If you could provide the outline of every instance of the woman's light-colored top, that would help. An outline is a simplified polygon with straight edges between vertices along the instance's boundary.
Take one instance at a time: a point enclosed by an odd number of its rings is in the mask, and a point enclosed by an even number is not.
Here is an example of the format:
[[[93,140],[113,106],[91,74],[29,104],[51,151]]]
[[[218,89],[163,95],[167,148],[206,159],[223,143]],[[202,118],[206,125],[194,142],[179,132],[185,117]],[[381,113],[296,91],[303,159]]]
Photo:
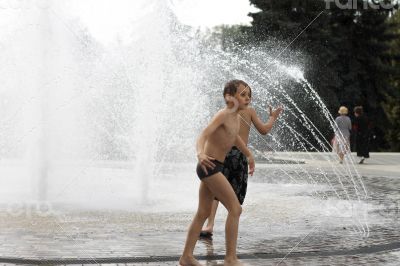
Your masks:
[[[335,120],[336,123],[338,127],[338,129],[346,139],[350,137],[350,132],[352,125],[351,126],[351,121],[349,117],[345,115],[339,115]],[[338,134],[338,132],[334,132],[337,134]]]

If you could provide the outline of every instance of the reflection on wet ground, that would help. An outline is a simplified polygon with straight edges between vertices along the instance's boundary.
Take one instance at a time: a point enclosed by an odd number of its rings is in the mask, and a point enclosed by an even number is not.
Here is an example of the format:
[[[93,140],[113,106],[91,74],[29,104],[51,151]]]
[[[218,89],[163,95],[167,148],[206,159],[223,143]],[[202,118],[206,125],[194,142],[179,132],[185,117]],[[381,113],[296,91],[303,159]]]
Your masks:
[[[272,165],[258,168],[255,176],[251,177],[241,219],[238,252],[246,265],[398,265],[400,257],[399,223],[400,183],[400,174],[376,176],[362,174],[362,179],[368,193],[366,199],[361,192],[361,184],[356,189],[351,177],[338,180],[335,173],[326,170],[322,176],[319,170],[308,163],[308,170],[303,173],[292,166]],[[112,172],[93,170],[98,179],[88,192],[92,197],[83,198],[79,186],[92,183],[81,179],[76,188],[68,191],[61,197],[72,201],[56,201],[47,205],[8,203],[3,201],[0,213],[0,257],[0,261],[7,263],[38,263],[47,259],[47,263],[122,263],[154,265],[174,265],[183,247],[186,231],[196,207],[198,181],[191,173],[191,166],[182,165],[180,169],[181,174],[176,174],[177,168],[165,169],[164,174],[151,181],[148,202],[135,203],[136,197],[128,193],[131,185],[122,172],[118,172],[119,182],[106,178]],[[222,265],[224,251],[224,222],[227,212],[222,207],[218,211],[213,241],[198,241],[195,252],[205,265]],[[130,204],[121,204],[122,208],[109,208],[128,198],[133,208],[124,208]],[[78,206],[84,199],[92,202]],[[118,197],[112,196],[118,193],[118,185],[121,189]],[[286,174],[281,173],[284,166]],[[52,185],[58,185],[56,180]]]

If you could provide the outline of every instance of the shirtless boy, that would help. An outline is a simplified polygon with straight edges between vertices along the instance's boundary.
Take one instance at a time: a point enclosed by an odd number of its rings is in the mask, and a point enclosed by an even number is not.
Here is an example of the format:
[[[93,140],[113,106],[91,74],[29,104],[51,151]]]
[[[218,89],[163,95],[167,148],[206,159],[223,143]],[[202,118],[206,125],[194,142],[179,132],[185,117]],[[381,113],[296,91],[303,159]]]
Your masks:
[[[223,95],[226,102],[226,107],[217,112],[207,127],[201,132],[196,145],[198,161],[196,172],[201,181],[199,192],[199,203],[197,211],[189,228],[183,253],[179,261],[180,265],[201,265],[192,255],[202,227],[210,212],[215,197],[224,205],[228,212],[225,229],[226,255],[224,261],[226,265],[241,265],[237,257],[236,251],[239,219],[242,209],[238,199],[230,184],[226,178],[221,172],[223,168],[223,162],[228,151],[234,146],[238,147],[243,153],[247,157],[250,168],[250,174],[253,174],[255,165],[253,156],[239,135],[240,125],[239,111],[245,108],[250,100],[242,93],[247,88],[243,83],[233,80],[225,84]]]
[[[274,111],[270,105],[269,110],[269,119],[267,123],[263,123],[257,114],[254,108],[247,106],[250,102],[252,98],[252,93],[251,89],[245,82],[241,83],[246,87],[241,93],[246,97],[246,108],[239,110],[240,124],[239,135],[247,147],[251,125],[252,123],[260,134],[265,135],[271,130],[275,122],[283,110],[282,106],[278,106]],[[243,204],[247,189],[248,169],[247,160],[244,154],[236,147],[234,145],[228,153],[224,161],[224,165],[222,173],[225,175],[232,187],[241,205]],[[214,223],[219,201],[214,199],[210,215],[207,220],[207,226],[200,232],[200,237],[212,239]]]

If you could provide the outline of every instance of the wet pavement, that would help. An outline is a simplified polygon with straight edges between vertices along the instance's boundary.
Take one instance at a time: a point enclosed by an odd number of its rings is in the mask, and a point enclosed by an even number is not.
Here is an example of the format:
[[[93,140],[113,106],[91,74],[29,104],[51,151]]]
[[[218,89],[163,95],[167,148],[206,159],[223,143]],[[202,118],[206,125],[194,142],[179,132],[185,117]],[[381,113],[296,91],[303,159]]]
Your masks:
[[[251,177],[241,219],[238,246],[238,253],[245,265],[398,265],[400,260],[400,192],[400,154],[371,154],[371,158],[363,165],[339,165],[330,154],[306,155],[298,153],[270,155],[277,161],[293,160],[292,164],[258,163],[255,177]],[[24,179],[9,167],[0,174],[12,172],[18,182],[8,185],[14,189],[7,191],[7,197],[0,198],[0,262],[14,264],[84,264],[175,265],[183,247],[186,231],[196,208],[198,180],[191,173],[192,164],[162,170],[162,174],[146,183],[131,182],[129,167],[100,169],[94,167],[78,168],[68,174],[77,177],[49,182],[48,201],[41,202],[24,199],[17,200],[26,191],[17,187]],[[199,240],[194,253],[205,265],[222,265],[224,251],[224,222],[227,212],[222,207],[218,211],[213,241]]]

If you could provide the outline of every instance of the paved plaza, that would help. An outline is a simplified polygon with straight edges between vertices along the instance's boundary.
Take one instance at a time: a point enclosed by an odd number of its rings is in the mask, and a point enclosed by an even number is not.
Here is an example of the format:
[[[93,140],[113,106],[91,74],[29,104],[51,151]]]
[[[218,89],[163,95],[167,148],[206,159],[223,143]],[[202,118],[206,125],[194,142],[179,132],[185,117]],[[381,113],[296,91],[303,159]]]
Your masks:
[[[343,165],[331,160],[331,154],[317,154],[313,156],[304,153],[271,153],[272,162],[258,162],[255,177],[250,177],[247,197],[243,206],[238,243],[238,253],[245,265],[399,265],[400,259],[400,153],[373,153],[364,165]],[[61,180],[63,189],[54,194],[48,193],[49,201],[39,202],[9,200],[14,194],[21,198],[22,193],[16,184],[12,185],[14,192],[7,191],[7,199],[3,197],[0,206],[0,262],[5,265],[22,264],[53,264],[158,265],[176,265],[184,243],[187,228],[196,208],[198,181],[191,172],[193,164],[180,166],[185,174],[176,175],[176,166],[163,171],[163,177],[146,184],[133,184],[123,181],[127,173],[107,167],[103,169],[97,183],[80,179]],[[194,253],[204,265],[223,265],[225,209],[219,208],[213,240],[199,240]],[[357,173],[367,191],[365,195],[356,178],[336,173],[351,166],[351,173]],[[2,176],[15,170],[3,165]],[[0,185],[4,188],[8,183],[2,180]],[[146,187],[148,192],[136,195]],[[143,187],[135,191],[135,185]],[[49,183],[49,187],[60,185]],[[87,190],[79,191],[85,185]],[[85,169],[85,174],[93,170]],[[118,182],[110,178],[120,178]]]

